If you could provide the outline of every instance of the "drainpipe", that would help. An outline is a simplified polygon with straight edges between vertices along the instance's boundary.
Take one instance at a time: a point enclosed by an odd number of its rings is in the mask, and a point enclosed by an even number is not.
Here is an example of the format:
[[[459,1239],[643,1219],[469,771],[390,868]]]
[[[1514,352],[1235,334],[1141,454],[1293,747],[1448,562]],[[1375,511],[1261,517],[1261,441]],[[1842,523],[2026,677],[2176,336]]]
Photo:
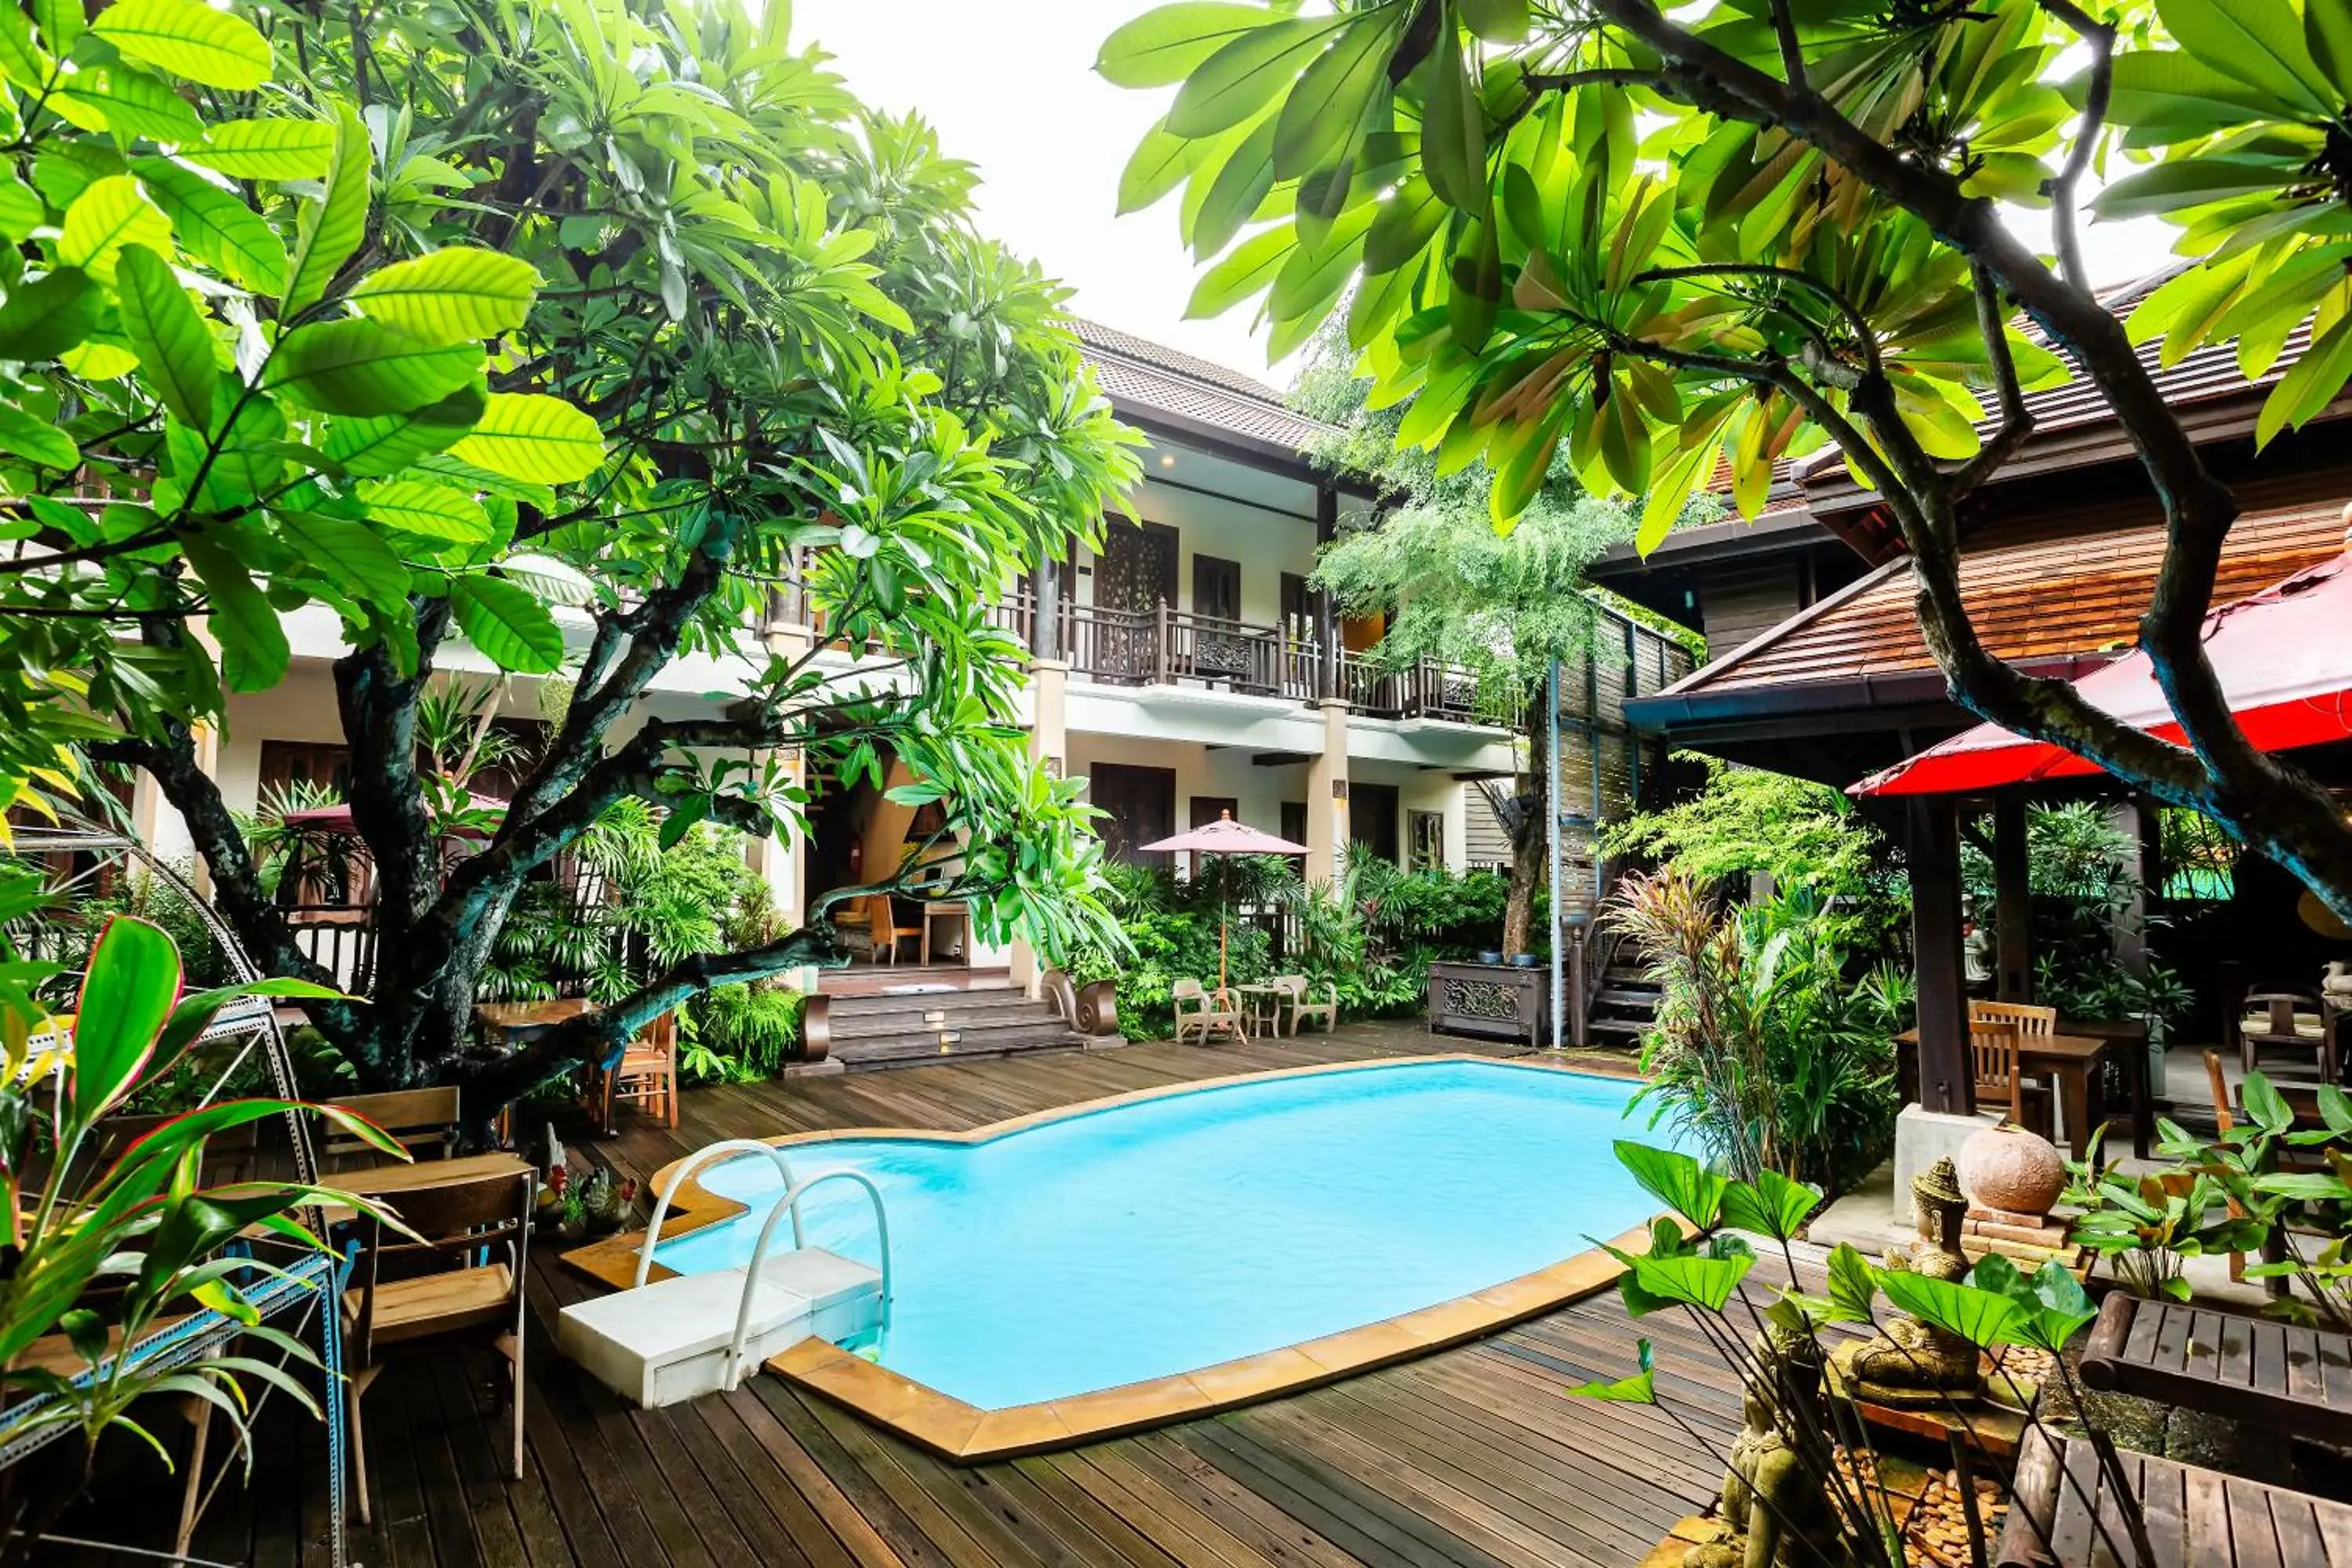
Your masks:
[[[1561,944],[1562,858],[1559,737],[1559,659],[1551,659],[1547,672],[1545,742],[1549,748],[1547,769],[1550,951],[1550,1045],[1558,1048],[1565,1018],[1563,962]]]

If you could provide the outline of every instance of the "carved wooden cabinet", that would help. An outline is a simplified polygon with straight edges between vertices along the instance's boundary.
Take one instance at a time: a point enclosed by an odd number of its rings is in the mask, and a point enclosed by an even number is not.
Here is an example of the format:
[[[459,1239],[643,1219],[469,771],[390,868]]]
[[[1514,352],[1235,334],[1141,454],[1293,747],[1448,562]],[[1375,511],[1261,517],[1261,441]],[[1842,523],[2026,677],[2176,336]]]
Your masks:
[[[1433,963],[1429,967],[1427,998],[1428,1022],[1432,1031],[1519,1040],[1538,1047],[1549,1044],[1549,969],[1459,963]]]

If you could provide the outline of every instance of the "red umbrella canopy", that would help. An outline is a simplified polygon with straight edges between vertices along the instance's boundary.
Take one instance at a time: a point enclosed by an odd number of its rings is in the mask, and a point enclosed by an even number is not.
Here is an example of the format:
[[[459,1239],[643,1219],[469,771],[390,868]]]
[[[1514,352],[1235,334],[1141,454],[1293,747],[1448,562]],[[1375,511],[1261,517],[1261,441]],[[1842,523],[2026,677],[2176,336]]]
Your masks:
[[[1184,852],[1226,854],[1263,854],[1303,857],[1309,853],[1308,847],[1246,826],[1233,819],[1229,812],[1221,812],[1218,821],[1140,847],[1147,852]]]
[[[2352,559],[2337,557],[2210,615],[2203,628],[2206,651],[2242,731],[2262,750],[2277,751],[2352,737]],[[1850,786],[1853,795],[1882,796],[1964,793],[2029,782],[2095,774],[2098,765],[2058,746],[2026,739],[1988,722]],[[2089,703],[2160,740],[2186,743],[2144,652],[2136,651],[2078,679],[2074,687]]]

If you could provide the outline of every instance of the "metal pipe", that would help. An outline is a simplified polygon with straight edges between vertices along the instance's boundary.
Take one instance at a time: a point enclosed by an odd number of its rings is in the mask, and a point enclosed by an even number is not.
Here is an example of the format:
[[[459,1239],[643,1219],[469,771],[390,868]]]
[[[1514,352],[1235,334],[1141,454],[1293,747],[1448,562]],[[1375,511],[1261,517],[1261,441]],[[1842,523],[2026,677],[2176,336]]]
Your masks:
[[[748,1336],[753,1299],[778,1220],[788,1213],[792,1216],[795,1251],[804,1247],[799,1203],[808,1192],[830,1180],[849,1180],[866,1190],[874,1210],[879,1247],[879,1333],[887,1333],[892,1300],[890,1251],[886,1206],[877,1185],[862,1173],[847,1169],[826,1171],[787,1191],[772,1205],[746,1267],[745,1281],[727,1363],[727,1388],[738,1386],[742,1372],[743,1348]]]
[[[1545,742],[1549,748],[1547,774],[1550,950],[1550,1044],[1556,1047],[1560,1044],[1562,1022],[1565,1016],[1563,956],[1561,949],[1562,879],[1562,819],[1560,802],[1559,733],[1559,663],[1556,656],[1549,664],[1546,686],[1547,719]]]
[[[684,1184],[688,1177],[712,1159],[722,1154],[761,1154],[769,1158],[778,1170],[786,1191],[793,1186],[792,1171],[782,1150],[773,1144],[752,1139],[732,1139],[710,1144],[688,1158],[669,1184],[659,1193],[641,1248],[632,1289],[644,1287],[647,1280],[662,1224],[671,1205],[672,1195]],[[795,1210],[795,1245],[803,1243]]]

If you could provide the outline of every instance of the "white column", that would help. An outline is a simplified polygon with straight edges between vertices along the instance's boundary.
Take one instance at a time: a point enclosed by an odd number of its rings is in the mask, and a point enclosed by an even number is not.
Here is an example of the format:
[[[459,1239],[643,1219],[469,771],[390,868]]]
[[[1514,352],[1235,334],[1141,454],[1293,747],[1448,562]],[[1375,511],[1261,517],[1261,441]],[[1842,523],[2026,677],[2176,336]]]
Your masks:
[[[1348,732],[1349,703],[1336,697],[1318,700],[1323,721],[1323,749],[1310,763],[1307,806],[1308,852],[1304,873],[1308,883],[1334,882],[1343,866],[1349,837]]]
[[[1030,759],[1057,778],[1065,774],[1066,764],[1066,686],[1071,665],[1066,658],[1034,658],[1030,665],[1032,712],[1029,738]],[[1008,960],[1013,983],[1033,999],[1038,995],[1045,965],[1025,938],[1015,938],[1010,947]]]

